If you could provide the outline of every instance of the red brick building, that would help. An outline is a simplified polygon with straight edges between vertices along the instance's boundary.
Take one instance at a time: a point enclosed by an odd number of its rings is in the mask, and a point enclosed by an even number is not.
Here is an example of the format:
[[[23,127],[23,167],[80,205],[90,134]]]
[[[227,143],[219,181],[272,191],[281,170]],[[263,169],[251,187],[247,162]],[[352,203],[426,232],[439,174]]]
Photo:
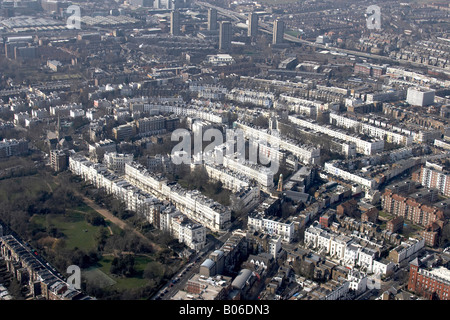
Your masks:
[[[423,236],[425,240],[425,244],[431,247],[437,246],[440,234],[440,233],[444,226],[444,222],[443,220],[439,220],[436,222],[434,222],[427,226],[425,230],[422,231],[422,236]]]
[[[386,190],[381,197],[382,207],[383,210],[388,213],[403,217],[405,220],[409,220],[418,225],[427,226],[439,220],[444,220],[444,214],[443,210],[432,205],[424,203],[415,198],[393,193],[389,190]]]
[[[420,267],[418,259],[416,257],[410,264],[410,269],[408,285],[408,289],[418,295],[430,300],[434,299],[439,300],[450,300],[450,270],[444,267],[433,268],[432,270],[427,270]]]
[[[333,221],[334,219],[334,213],[329,211],[319,217],[319,222],[323,229],[324,228],[328,228]]]
[[[378,218],[378,210],[375,206],[366,204],[359,203],[359,209],[361,212],[361,221],[366,222],[371,222],[376,223],[376,222]]]
[[[355,199],[351,199],[337,206],[336,210],[336,214],[340,217],[345,216],[343,215],[352,217],[353,216],[357,213],[358,205],[356,200]]]
[[[390,231],[392,233],[396,233],[402,230],[404,221],[403,217],[399,216],[396,217],[387,222],[386,226],[386,230]]]
[[[360,63],[356,63],[354,66],[354,73],[357,74],[364,74],[368,76],[372,75],[371,74],[371,71],[372,67],[368,64]]]
[[[377,78],[382,76],[385,72],[385,69],[382,67],[376,66],[372,66],[371,72],[372,76]]]

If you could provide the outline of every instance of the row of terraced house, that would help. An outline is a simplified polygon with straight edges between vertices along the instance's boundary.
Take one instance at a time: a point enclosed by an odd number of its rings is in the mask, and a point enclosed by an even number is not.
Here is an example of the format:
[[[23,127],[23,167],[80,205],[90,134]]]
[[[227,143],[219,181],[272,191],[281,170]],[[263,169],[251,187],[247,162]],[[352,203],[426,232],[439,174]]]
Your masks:
[[[49,266],[41,257],[38,257],[36,251],[12,235],[0,236],[0,255],[6,263],[6,268],[14,277],[20,283],[29,289],[30,297],[41,300],[88,300],[93,299],[76,289],[63,278],[55,273],[54,269]]]

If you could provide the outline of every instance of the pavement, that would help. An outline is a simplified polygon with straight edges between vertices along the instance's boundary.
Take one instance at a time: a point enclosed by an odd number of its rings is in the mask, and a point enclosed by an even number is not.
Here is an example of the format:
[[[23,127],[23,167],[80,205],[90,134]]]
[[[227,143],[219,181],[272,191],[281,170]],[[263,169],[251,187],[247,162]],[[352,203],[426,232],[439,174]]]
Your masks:
[[[200,266],[209,255],[211,253],[215,250],[219,249],[222,245],[230,236],[232,232],[225,232],[217,238],[213,237],[209,237],[209,241],[205,247],[197,253],[191,257],[190,262],[188,263],[179,270],[177,274],[152,297],[151,300],[169,300],[173,296],[180,290],[184,290],[187,282],[192,276],[194,274],[199,272]]]

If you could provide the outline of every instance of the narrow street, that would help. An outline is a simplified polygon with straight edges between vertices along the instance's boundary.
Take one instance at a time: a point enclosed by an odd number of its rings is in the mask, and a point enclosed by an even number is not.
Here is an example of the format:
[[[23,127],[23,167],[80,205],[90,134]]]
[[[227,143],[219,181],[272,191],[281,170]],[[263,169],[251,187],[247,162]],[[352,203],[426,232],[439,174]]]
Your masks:
[[[152,300],[168,300],[178,291],[184,289],[187,282],[192,276],[194,273],[198,273],[200,266],[209,255],[211,253],[216,250],[220,248],[223,244],[230,236],[232,232],[226,232],[218,238],[211,237],[206,246],[200,251],[191,258],[191,262],[185,266],[162,288],[158,291],[156,295],[152,297]]]

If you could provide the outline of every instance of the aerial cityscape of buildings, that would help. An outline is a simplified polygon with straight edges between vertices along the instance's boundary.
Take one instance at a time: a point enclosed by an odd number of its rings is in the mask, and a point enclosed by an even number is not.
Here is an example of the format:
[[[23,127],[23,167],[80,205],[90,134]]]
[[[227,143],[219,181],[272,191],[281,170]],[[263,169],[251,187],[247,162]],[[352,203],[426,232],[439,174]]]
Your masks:
[[[269,1],[128,0],[124,1],[8,0],[0,1],[0,204],[0,300],[59,300],[132,299],[186,301],[223,300],[450,300],[450,4],[446,0],[404,2],[393,0],[381,1],[381,30],[369,26],[368,1],[341,0]],[[81,274],[67,272],[74,266]]]

